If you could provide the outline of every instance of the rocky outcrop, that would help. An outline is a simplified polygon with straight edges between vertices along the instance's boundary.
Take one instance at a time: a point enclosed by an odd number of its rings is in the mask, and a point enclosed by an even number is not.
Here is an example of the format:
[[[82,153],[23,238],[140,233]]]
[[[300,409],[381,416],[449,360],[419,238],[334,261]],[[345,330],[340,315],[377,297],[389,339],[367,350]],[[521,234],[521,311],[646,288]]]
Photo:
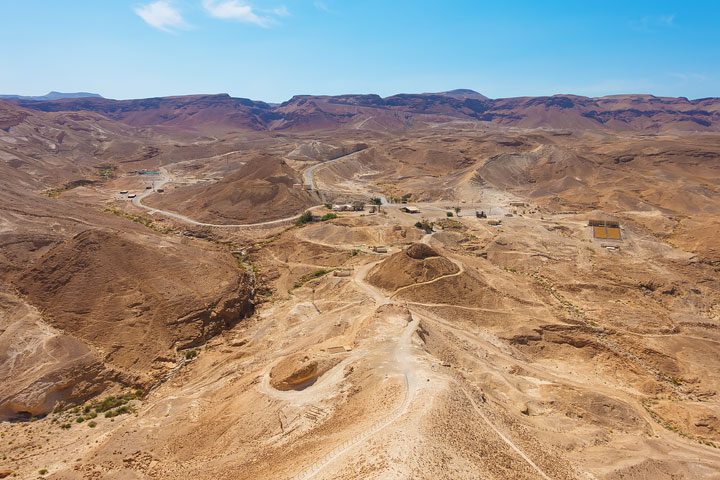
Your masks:
[[[174,364],[176,350],[195,346],[237,323],[253,310],[253,289],[250,276],[238,267],[234,258],[227,252],[185,245],[159,236],[137,237],[106,230],[90,229],[52,248],[16,280],[16,284],[29,302],[43,312],[42,319],[53,328],[76,339],[97,353],[104,366],[139,384],[148,383]]]

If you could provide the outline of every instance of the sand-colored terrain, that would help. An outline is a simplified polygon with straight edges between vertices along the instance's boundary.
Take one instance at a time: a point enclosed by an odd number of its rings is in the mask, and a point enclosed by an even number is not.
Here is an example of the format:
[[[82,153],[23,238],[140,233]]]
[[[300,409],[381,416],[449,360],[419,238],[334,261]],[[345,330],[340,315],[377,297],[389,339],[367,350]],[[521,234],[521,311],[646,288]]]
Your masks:
[[[720,143],[713,133],[644,134],[509,128],[485,123],[422,125],[397,135],[356,130],[271,135],[230,133],[218,138],[194,138],[186,132],[145,131],[147,138],[136,140],[131,126],[107,121],[106,156],[92,162],[73,148],[53,156],[39,150],[43,140],[22,122],[53,123],[61,113],[17,113],[7,135],[26,146],[0,142],[0,152],[42,165],[43,176],[16,162],[0,164],[8,189],[0,192],[2,290],[0,296],[0,413],[10,420],[0,423],[0,475],[21,478],[88,479],[355,479],[359,478],[466,479],[719,479],[720,473],[720,261],[717,225]],[[254,198],[277,184],[290,187],[268,199],[280,203],[309,168],[313,168],[314,198],[379,197],[385,202],[377,212],[339,212],[337,217],[297,226],[289,222],[226,228],[199,225],[138,207],[119,191],[143,192],[158,168],[167,173],[165,192],[148,192],[142,203],[204,221],[222,209],[227,219],[250,224],[272,218]],[[611,219],[621,224],[622,241],[593,239],[590,219]],[[126,165],[120,159],[143,152],[142,142],[159,150]],[[82,178],[98,181],[49,193],[46,189]],[[100,176],[92,167],[100,161],[117,165],[112,176]],[[314,203],[287,203],[289,216]],[[402,198],[421,213],[401,212]],[[315,206],[316,217],[331,213],[325,206]]]

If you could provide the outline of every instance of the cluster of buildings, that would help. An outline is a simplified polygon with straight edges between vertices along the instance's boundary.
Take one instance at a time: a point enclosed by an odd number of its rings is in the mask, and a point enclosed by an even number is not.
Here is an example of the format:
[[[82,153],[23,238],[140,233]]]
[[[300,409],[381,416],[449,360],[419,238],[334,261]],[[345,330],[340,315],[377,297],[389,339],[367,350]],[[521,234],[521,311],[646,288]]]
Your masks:
[[[333,204],[331,208],[334,211],[340,212],[347,211],[363,211],[365,206],[363,202],[357,201],[347,204]]]

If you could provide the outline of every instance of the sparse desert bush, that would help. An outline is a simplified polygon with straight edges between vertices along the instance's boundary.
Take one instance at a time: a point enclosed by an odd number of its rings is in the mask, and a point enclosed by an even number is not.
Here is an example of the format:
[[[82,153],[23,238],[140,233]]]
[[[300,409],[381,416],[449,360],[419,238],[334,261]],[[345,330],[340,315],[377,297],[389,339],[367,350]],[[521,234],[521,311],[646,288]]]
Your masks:
[[[306,274],[302,276],[294,283],[293,288],[298,288],[308,281],[314,279],[319,278],[331,272],[333,270],[324,269],[320,269],[313,272]]]
[[[334,213],[329,213],[327,214],[326,214],[321,217],[321,221],[326,221],[331,220],[337,218],[337,215]]]
[[[415,223],[415,227],[420,229],[426,232],[427,233],[431,233],[433,232],[433,228],[434,226],[432,222],[428,222],[427,220],[423,220]]]
[[[296,222],[296,225],[301,226],[306,224],[312,222],[312,213],[309,211],[305,211],[298,219]]]
[[[115,409],[105,412],[105,417],[107,418],[111,418],[124,414],[129,413],[133,411],[130,407],[126,405],[123,405]]]

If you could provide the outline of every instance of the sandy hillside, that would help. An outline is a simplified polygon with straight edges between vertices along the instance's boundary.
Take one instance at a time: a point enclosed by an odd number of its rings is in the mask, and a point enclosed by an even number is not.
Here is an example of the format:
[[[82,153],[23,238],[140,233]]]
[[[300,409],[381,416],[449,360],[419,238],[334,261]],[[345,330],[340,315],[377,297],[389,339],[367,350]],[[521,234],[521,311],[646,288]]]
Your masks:
[[[492,100],[470,91],[381,98],[377,96],[298,97],[278,107],[208,96],[135,102],[39,103],[31,110],[7,104],[0,112],[0,434],[0,477],[67,479],[576,479],[581,480],[720,479],[720,264],[718,235],[720,143],[711,125],[689,131],[693,109],[712,111],[714,104],[671,99],[566,96]],[[590,220],[619,222],[620,240],[594,238]],[[361,198],[367,205],[362,212],[332,212],[322,203]],[[236,113],[235,129],[221,129],[224,108]],[[320,220],[297,225],[294,220],[309,207]],[[489,116],[483,120],[473,116],[482,106]],[[308,182],[313,191],[293,187]]]

